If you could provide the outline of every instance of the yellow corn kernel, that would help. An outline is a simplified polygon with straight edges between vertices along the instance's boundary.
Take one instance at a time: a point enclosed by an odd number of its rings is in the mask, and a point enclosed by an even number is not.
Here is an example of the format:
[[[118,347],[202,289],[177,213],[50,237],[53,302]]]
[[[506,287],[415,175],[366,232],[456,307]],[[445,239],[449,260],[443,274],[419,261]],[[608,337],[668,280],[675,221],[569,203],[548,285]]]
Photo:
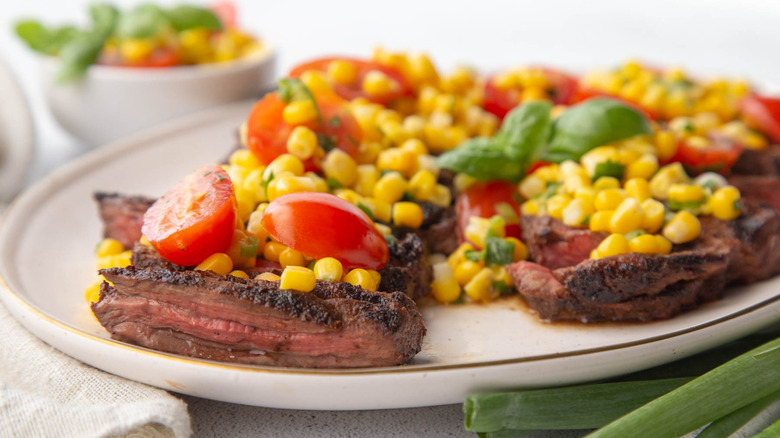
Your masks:
[[[667,195],[668,200],[680,203],[691,202],[701,202],[704,198],[705,194],[703,188],[697,185],[687,184],[672,184],[669,188]]]
[[[281,277],[271,272],[263,272],[254,277],[254,279],[260,280],[271,281],[280,281]]]
[[[91,284],[85,289],[85,293],[84,295],[87,302],[92,303],[98,302],[100,297],[100,286],[102,283],[102,281],[98,281]]]
[[[111,238],[105,238],[97,245],[95,253],[96,257],[102,257],[120,254],[124,251],[124,247],[118,240]]]
[[[392,204],[400,200],[408,189],[408,183],[404,177],[399,172],[390,172],[380,177],[374,188],[373,197],[386,202]]]
[[[269,241],[271,242],[267,242],[263,248],[263,257],[267,260],[275,262],[279,262],[281,253],[289,247],[281,243],[273,241]]]
[[[662,235],[675,244],[680,244],[692,241],[700,235],[701,227],[700,223],[697,217],[687,211],[684,210],[677,213],[663,228]]]
[[[276,158],[267,166],[263,172],[263,180],[268,179],[272,173],[275,178],[280,176],[286,172],[296,176],[303,176],[304,168],[303,162],[295,156],[290,154],[282,154]]]
[[[623,234],[615,233],[605,238],[597,247],[595,251],[600,258],[612,256],[629,253],[630,251],[629,245],[627,240]]]
[[[433,280],[431,284],[431,293],[435,300],[440,303],[449,303],[459,299],[461,292],[461,287],[455,278],[453,270],[447,262],[442,263],[433,264]]]
[[[574,199],[579,199],[583,201],[591,210],[595,208],[595,198],[598,192],[594,189],[590,187],[582,187],[584,188],[577,189],[574,193]]]
[[[712,215],[719,219],[726,220],[731,220],[737,218],[740,214],[741,210],[740,205],[741,195],[738,189],[732,186],[725,186],[715,191],[708,202],[711,208]]]
[[[608,188],[598,192],[595,197],[594,204],[595,209],[599,211],[606,210],[615,210],[626,198],[626,193],[624,190],[617,188]]]
[[[475,249],[473,245],[469,242],[465,242],[460,244],[457,249],[450,254],[447,259],[447,262],[454,271],[459,264],[466,260],[465,255],[466,251],[473,250]]]
[[[362,88],[369,96],[376,98],[387,96],[393,92],[398,88],[398,84],[391,78],[383,72],[376,70],[371,70],[363,77]]]
[[[562,172],[557,164],[552,164],[550,165],[544,166],[537,169],[533,174],[539,178],[546,183],[552,183],[561,182],[563,177]]]
[[[352,62],[344,60],[335,60],[328,63],[327,71],[331,78],[336,82],[342,84],[351,84],[357,80],[357,68]]]
[[[487,302],[494,298],[498,295],[493,289],[492,285],[493,281],[493,271],[489,268],[483,268],[463,287],[464,293],[476,302]]]
[[[132,251],[127,250],[120,253],[116,254],[109,255],[101,257],[97,257],[97,269],[106,269],[116,267],[123,267],[127,266],[131,264]]]
[[[340,261],[331,257],[326,257],[316,261],[313,268],[313,271],[317,280],[336,281],[341,281],[343,274],[343,267]]]
[[[358,268],[349,271],[344,277],[343,281],[362,288],[368,290],[376,290],[377,286],[375,279],[367,270]]]
[[[433,195],[426,200],[436,205],[442,207],[449,207],[452,202],[452,195],[450,191],[445,185],[437,184],[434,189]]]
[[[287,141],[286,146],[288,152],[302,160],[305,160],[313,156],[318,147],[317,136],[312,130],[305,126],[297,126],[292,131]]]
[[[651,196],[650,188],[648,180],[644,178],[631,178],[625,182],[624,187],[626,195],[635,199],[640,202],[650,198]]]
[[[350,187],[354,184],[358,177],[357,168],[357,164],[353,158],[341,149],[334,149],[327,153],[322,163],[322,168],[325,174],[328,178],[332,178],[338,181],[343,187]]]
[[[246,232],[250,235],[258,239],[261,247],[264,245],[269,235],[267,231],[263,227],[261,222],[263,214],[263,212],[255,210],[249,215],[249,219],[246,226]]]
[[[240,278],[248,279],[249,277],[247,273],[241,270],[233,270],[227,275],[229,275]]]
[[[357,172],[357,177],[354,186],[356,192],[363,196],[372,196],[375,185],[380,176],[380,173],[376,166],[369,164],[362,164],[357,166],[356,170]]]
[[[309,123],[315,121],[317,114],[317,110],[314,101],[308,99],[304,100],[294,101],[286,105],[282,113],[283,121],[289,125],[299,125]]]
[[[660,249],[658,244],[658,240],[655,235],[649,234],[643,234],[638,236],[637,236],[628,241],[630,252],[642,253],[647,254],[655,254],[660,253]]]
[[[306,266],[307,263],[303,254],[298,251],[288,247],[288,248],[283,251],[279,254],[279,262],[283,267],[292,266]]]
[[[657,245],[659,254],[670,254],[672,247],[672,243],[662,235],[655,235]]]
[[[584,172],[578,173],[565,174],[563,183],[565,191],[573,193],[582,188],[587,188],[591,186],[591,181],[589,176]]]
[[[154,49],[154,45],[151,41],[144,39],[129,38],[122,41],[120,45],[120,52],[122,56],[128,63],[132,64],[140,62],[148,58]]]
[[[393,225],[407,227],[415,229],[419,228],[422,224],[424,218],[422,209],[418,204],[411,202],[396,202],[393,206],[392,211]]]
[[[660,230],[663,225],[666,211],[663,203],[657,200],[651,198],[643,201],[641,203],[642,208],[645,213],[642,225],[642,229],[649,233],[655,233]]]
[[[372,212],[375,220],[386,223],[390,223],[392,219],[392,204],[380,199],[376,198],[372,198],[364,198],[362,202],[367,205],[367,206]]]
[[[380,152],[377,158],[376,167],[380,170],[385,170],[396,171],[407,177],[412,176],[417,169],[417,157],[413,152],[399,148],[391,148]]]
[[[604,176],[599,178],[593,183],[593,187],[595,190],[618,189],[621,187],[620,181],[616,178],[608,176]]]
[[[416,138],[422,136],[425,126],[425,119],[418,115],[414,114],[406,117],[402,122],[402,130],[405,131],[408,136]]]
[[[514,237],[507,237],[506,240],[514,244],[512,261],[515,262],[527,259],[528,255],[528,251],[527,247],[523,242],[518,239]]]
[[[635,161],[632,162],[626,166],[624,178],[628,179],[637,178],[650,179],[659,168],[657,156],[650,154],[645,154]]]
[[[425,170],[421,170],[416,172],[409,181],[409,189],[416,200],[427,200],[433,196],[436,190],[437,182],[437,178],[432,172]]]
[[[588,218],[593,212],[593,206],[588,204],[581,199],[573,199],[563,210],[561,219],[563,223],[569,226],[579,227],[587,225]]]
[[[300,78],[301,80],[311,92],[315,94],[326,93],[332,93],[333,91],[332,87],[325,72],[310,70],[309,71],[303,72]]]
[[[400,149],[411,152],[416,156],[425,155],[429,154],[428,150],[424,143],[420,139],[414,138],[410,138],[402,143],[400,146]]]
[[[536,171],[534,173],[528,176],[521,181],[518,186],[519,193],[525,198],[530,199],[543,193],[546,189],[546,183],[543,179],[536,175]]]
[[[671,159],[676,154],[678,145],[677,144],[677,139],[671,131],[659,131],[655,136],[655,142],[658,158],[665,161]]]
[[[609,161],[616,162],[620,162],[617,148],[613,146],[599,146],[585,153],[580,159],[581,165],[585,168],[589,175],[594,175],[596,167],[598,164]]]
[[[465,285],[484,267],[482,263],[469,260],[465,259],[455,267],[454,271],[454,275],[457,282],[461,285]]]
[[[315,183],[310,178],[303,176],[294,176],[285,174],[270,181],[267,188],[267,196],[269,201],[272,201],[281,196],[287,194],[300,192],[315,191]]]
[[[235,165],[243,167],[249,169],[254,169],[259,167],[262,165],[258,159],[250,150],[246,149],[238,149],[231,154],[229,158],[229,162],[231,165]]]
[[[546,208],[547,214],[556,219],[562,219],[563,211],[568,205],[571,201],[571,196],[567,194],[558,194],[549,198],[546,203]]]
[[[521,204],[521,213],[524,215],[538,215],[543,209],[539,201],[535,200],[536,199],[531,199]]]
[[[625,198],[614,212],[610,221],[610,229],[612,233],[619,233],[624,234],[640,228],[643,224],[645,215],[641,205],[638,201],[632,198]]]
[[[329,192],[329,187],[327,181],[319,176],[316,172],[308,171],[303,175],[307,178],[311,180],[314,186],[314,191],[321,192]]]
[[[684,169],[680,163],[676,162],[663,167],[654,175],[650,181],[650,189],[654,198],[665,200],[668,194],[669,189],[672,184],[681,183],[688,183],[689,179]]]
[[[375,222],[374,224],[374,228],[378,231],[384,236],[388,236],[392,234],[392,230],[393,229],[388,226],[381,223]]]
[[[197,265],[195,269],[204,271],[208,270],[216,273],[220,275],[225,275],[233,270],[233,262],[229,255],[222,253],[215,253],[208,257],[198,265]]]
[[[315,288],[316,280],[313,271],[305,267],[299,266],[287,266],[282,273],[279,288],[284,289],[295,290],[303,292],[309,292]]]
[[[610,225],[612,216],[614,214],[614,210],[600,210],[602,211],[597,211],[592,214],[588,224],[590,231],[596,231],[609,232],[611,227]]]

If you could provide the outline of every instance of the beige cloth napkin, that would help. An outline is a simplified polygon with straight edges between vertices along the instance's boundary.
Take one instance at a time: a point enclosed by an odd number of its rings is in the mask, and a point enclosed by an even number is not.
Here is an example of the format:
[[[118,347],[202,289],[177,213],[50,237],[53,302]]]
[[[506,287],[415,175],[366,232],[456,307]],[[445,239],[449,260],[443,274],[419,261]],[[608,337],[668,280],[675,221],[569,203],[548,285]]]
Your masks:
[[[105,373],[68,357],[39,340],[17,323],[0,303],[0,437],[96,437],[119,436],[146,437],[187,437],[191,435],[190,419],[185,403],[167,392]]]

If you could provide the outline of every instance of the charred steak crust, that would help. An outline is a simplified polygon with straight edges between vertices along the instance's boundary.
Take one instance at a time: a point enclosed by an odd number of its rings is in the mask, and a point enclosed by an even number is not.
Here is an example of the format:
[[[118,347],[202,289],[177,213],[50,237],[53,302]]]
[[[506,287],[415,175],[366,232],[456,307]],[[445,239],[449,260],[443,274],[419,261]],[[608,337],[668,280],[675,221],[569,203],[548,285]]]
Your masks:
[[[744,175],[764,175],[780,177],[780,145],[770,145],[767,149],[761,150],[744,149],[737,160],[730,169],[733,174]]]
[[[141,269],[131,266],[127,268],[114,268],[100,271],[113,285],[103,283],[100,300],[91,307],[101,323],[115,339],[169,352],[216,360],[269,365],[309,367],[353,367],[397,365],[408,362],[421,348],[425,327],[414,302],[402,292],[387,293],[367,291],[347,283],[319,281],[311,293],[303,293],[279,289],[277,282],[244,279],[201,271],[171,271],[161,268]]]
[[[103,236],[107,238],[113,238],[119,241],[126,248],[131,248],[134,242],[140,240],[144,213],[156,200],[142,196],[129,196],[116,193],[95,192],[94,198],[98,204],[99,214],[104,225]]]
[[[405,291],[413,299],[418,299],[430,293],[430,284],[432,280],[432,268],[425,254],[425,246],[420,238],[413,233],[409,233],[403,239],[388,245],[390,254],[389,263],[379,271],[381,278],[378,290],[383,291]]]
[[[442,207],[426,201],[415,202],[421,207],[423,214],[423,221],[419,229],[414,229],[406,227],[400,227],[396,226],[392,227],[393,235],[402,240],[407,234],[416,234],[425,244],[429,252],[436,253],[451,254],[459,245],[456,229],[457,221],[453,207]]]
[[[742,199],[767,205],[780,212],[780,177],[772,175],[733,175],[728,178],[729,183],[739,189]]]

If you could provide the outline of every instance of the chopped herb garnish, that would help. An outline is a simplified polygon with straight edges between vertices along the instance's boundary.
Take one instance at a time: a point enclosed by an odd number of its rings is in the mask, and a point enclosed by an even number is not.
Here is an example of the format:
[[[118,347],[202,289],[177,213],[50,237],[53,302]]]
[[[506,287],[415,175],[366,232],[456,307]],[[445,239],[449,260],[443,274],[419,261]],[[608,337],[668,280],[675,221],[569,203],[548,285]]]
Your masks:
[[[625,170],[625,166],[621,163],[610,160],[606,160],[608,161],[598,163],[595,168],[594,173],[592,180],[595,181],[602,177],[613,177],[619,180],[622,180]]]
[[[494,281],[492,285],[493,289],[499,292],[500,295],[506,295],[510,293],[511,293],[511,289],[505,282],[501,281]]]
[[[228,179],[224,176],[220,174],[216,174],[216,176],[219,182],[223,182],[227,180]]]
[[[327,152],[333,150],[336,146],[338,141],[336,137],[322,133],[316,133],[318,143],[323,150]]]
[[[289,103],[293,101],[306,100],[310,100],[314,105],[316,116],[318,123],[323,123],[322,113],[312,92],[301,80],[292,78],[284,78],[278,81],[279,98],[285,103]]]
[[[357,207],[361,210],[373,221],[375,220],[372,210],[367,206],[361,202],[357,202]]]
[[[343,124],[338,116],[334,116],[328,121],[329,126],[336,128],[341,126]]]
[[[407,191],[403,193],[401,200],[407,202],[414,201],[414,196],[411,192]]]
[[[468,260],[473,262],[477,262],[483,260],[485,256],[485,251],[468,250],[464,252],[464,257]]]
[[[343,188],[343,186],[339,180],[333,177],[327,177],[326,181],[330,189],[336,189]]]
[[[313,270],[316,263],[316,260],[312,260],[308,265],[308,269]]]
[[[487,239],[485,251],[485,262],[486,266],[503,266],[511,263],[514,250],[514,243],[506,239],[496,237],[492,237]]]
[[[625,234],[626,241],[627,240],[631,240],[638,236],[646,234],[643,230],[635,230]]]
[[[589,225],[590,220],[592,215],[587,215],[580,224],[581,226],[585,226]]]
[[[548,199],[555,195],[556,195],[558,190],[561,185],[561,183],[553,182],[548,182],[545,191],[539,195],[537,195],[537,199],[538,198],[540,197],[544,199]]]
[[[667,204],[670,209],[674,211],[686,210],[690,211],[697,212],[703,203],[703,201],[688,201],[680,202],[672,200],[668,200]]]
[[[273,179],[274,179],[274,175],[273,171],[270,171],[268,175],[262,181],[261,186],[263,187],[264,191],[267,197],[267,194],[268,186]]]
[[[388,245],[397,243],[398,241],[398,240],[395,236],[391,234],[386,234],[388,235],[384,235],[384,237]]]
[[[349,135],[346,135],[347,140],[351,142],[354,146],[359,146],[359,141],[356,140],[356,139]]]

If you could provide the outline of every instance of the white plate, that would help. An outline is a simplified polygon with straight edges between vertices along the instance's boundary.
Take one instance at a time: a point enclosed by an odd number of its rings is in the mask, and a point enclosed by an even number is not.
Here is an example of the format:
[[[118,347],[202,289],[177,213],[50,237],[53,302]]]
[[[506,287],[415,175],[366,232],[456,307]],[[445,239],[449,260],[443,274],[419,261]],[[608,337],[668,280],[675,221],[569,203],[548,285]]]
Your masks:
[[[5,63],[0,60],[0,95],[2,99],[0,103],[0,203],[8,202],[20,189],[32,159],[34,151],[34,139],[32,119],[26,99],[12,73]]]
[[[190,170],[224,158],[232,146],[235,129],[248,112],[250,103],[242,103],[211,111],[101,149],[60,170],[27,191],[10,206],[0,227],[0,275],[5,286],[1,296],[6,306],[24,326],[49,344],[80,360],[111,373],[170,390],[213,399],[267,407],[335,410],[413,407],[463,402],[464,397],[473,392],[568,384],[605,378],[664,363],[714,346],[742,336],[780,320],[780,278],[749,287],[732,290],[721,300],[667,321],[643,324],[542,324],[516,299],[483,306],[442,306],[423,304],[422,309],[428,330],[423,349],[411,365],[389,368],[341,370],[305,370],[223,364],[162,353],[111,340],[92,316],[84,299],[84,287],[95,279],[93,249],[101,235],[101,227],[91,195],[97,190],[158,196]]]

